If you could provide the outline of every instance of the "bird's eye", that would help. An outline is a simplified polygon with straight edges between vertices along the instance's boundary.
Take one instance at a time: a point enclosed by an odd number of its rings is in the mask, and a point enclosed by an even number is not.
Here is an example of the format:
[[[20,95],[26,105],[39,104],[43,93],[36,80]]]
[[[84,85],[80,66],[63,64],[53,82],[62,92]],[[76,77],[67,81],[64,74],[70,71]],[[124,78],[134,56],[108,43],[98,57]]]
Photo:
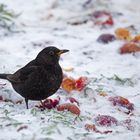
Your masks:
[[[55,52],[51,51],[48,53],[52,56],[55,54],[53,53]]]

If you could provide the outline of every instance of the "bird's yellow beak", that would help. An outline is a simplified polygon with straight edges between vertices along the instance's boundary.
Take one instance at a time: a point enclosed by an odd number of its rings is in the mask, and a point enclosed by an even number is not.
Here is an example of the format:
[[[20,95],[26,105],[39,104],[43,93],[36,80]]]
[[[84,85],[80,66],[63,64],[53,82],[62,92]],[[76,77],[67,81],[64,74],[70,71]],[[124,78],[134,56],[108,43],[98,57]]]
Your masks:
[[[59,56],[64,53],[68,52],[70,50],[61,50],[56,54]]]

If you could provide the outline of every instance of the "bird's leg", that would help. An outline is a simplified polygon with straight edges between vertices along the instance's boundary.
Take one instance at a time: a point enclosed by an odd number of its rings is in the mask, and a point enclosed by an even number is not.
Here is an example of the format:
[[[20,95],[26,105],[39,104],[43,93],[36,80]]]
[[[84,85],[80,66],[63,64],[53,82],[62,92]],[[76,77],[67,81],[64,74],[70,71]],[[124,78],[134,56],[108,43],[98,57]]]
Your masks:
[[[28,100],[29,99],[25,98],[26,107],[28,110]]]
[[[44,104],[42,100],[40,100],[41,105],[43,108],[44,109],[45,109]]]
[[[43,103],[41,99],[40,102],[43,107]]]
[[[40,100],[41,105],[42,107],[42,111],[45,110],[44,104],[42,100]]]

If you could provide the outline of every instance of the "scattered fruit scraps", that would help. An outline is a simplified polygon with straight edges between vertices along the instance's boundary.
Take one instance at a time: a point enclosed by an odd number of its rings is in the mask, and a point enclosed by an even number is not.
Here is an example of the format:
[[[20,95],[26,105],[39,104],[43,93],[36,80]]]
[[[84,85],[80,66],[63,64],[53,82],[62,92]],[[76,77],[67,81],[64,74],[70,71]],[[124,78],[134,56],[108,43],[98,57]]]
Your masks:
[[[80,109],[75,105],[70,103],[66,103],[64,104],[58,105],[57,108],[58,111],[64,111],[65,110],[70,111],[70,112],[79,116],[80,114]]]
[[[120,121],[118,121],[113,117],[105,115],[102,115],[97,117],[99,121],[99,124],[96,125],[102,126],[106,126],[106,127],[115,125],[116,126],[122,126],[126,128],[131,131],[134,131],[137,127],[138,129],[140,128],[139,124],[140,126],[139,122],[131,119],[127,119],[119,122]],[[89,131],[93,131],[97,133],[103,134],[107,134],[112,132],[112,130],[103,131],[103,132],[97,129],[97,126],[96,128],[95,124],[87,124],[85,125],[85,129],[87,129]]]
[[[99,115],[94,119],[96,124],[99,126],[107,126],[118,125],[118,123],[117,119],[111,116],[105,115]]]
[[[132,36],[127,28],[119,28],[115,30],[116,38],[123,40],[131,41],[129,42],[128,42],[123,45],[122,46],[120,49],[120,54],[130,53],[134,53],[140,51],[140,44],[138,44],[140,40],[140,35],[138,35],[133,38],[132,37]]]
[[[115,30],[116,39],[117,38],[123,40],[131,40],[132,38],[132,37],[128,29],[124,28],[119,28]]]
[[[131,42],[128,42],[123,45],[122,46],[120,49],[120,54],[132,53],[139,52],[140,50],[140,44],[138,44],[140,41],[140,35],[138,35],[133,38],[132,37],[132,36],[127,28],[119,28],[115,30],[115,32],[116,38],[115,36],[111,34],[106,34],[108,33],[100,35],[97,39],[97,41],[104,44],[108,44],[108,43],[113,41],[117,39],[126,40]],[[95,17],[98,17],[98,13],[97,16],[95,13]],[[100,11],[99,14],[100,16]]]
[[[111,34],[103,34],[99,36],[97,40],[97,41],[101,43],[108,44],[108,43],[113,41],[116,40],[115,36]]]
[[[1,118],[1,122],[4,122],[0,125],[1,131],[1,137],[5,134],[4,138],[10,137],[14,139],[41,139],[45,138],[57,140],[64,139],[94,140],[96,139],[100,140],[125,139],[139,139],[137,135],[140,134],[140,129],[135,128],[132,124],[134,123],[132,119],[140,121],[140,115],[138,99],[140,98],[139,91],[140,80],[139,73],[139,68],[140,53],[135,56],[129,55],[119,55],[117,49],[122,46],[119,44],[127,43],[127,40],[116,40],[106,45],[96,42],[97,34],[106,33],[110,33],[114,34],[112,31],[119,26],[129,25],[133,22],[140,29],[138,24],[140,19],[138,19],[137,13],[132,13],[137,9],[133,4],[138,4],[132,1],[132,6],[128,4],[131,0],[122,1],[106,1],[109,6],[105,4],[106,0],[97,0],[99,8],[94,0],[84,0],[90,2],[85,9],[81,6],[83,1],[58,1],[54,0],[56,3],[53,8],[51,1],[44,1],[44,3],[35,1],[32,7],[32,0],[29,3],[23,2],[23,7],[20,9],[18,4],[22,5],[22,1],[16,3],[16,1],[11,4],[10,1],[3,1],[9,6],[13,6],[18,11],[22,10],[23,14],[17,21],[26,25],[26,27],[21,25],[18,29],[25,30],[14,35],[8,34],[1,38],[0,49],[4,49],[5,52],[0,52],[1,56],[1,72],[13,72],[16,67],[13,70],[12,62],[17,58],[22,58],[15,63],[25,64],[23,63],[33,57],[34,59],[34,54],[40,49],[49,45],[59,45],[61,49],[65,48],[71,51],[70,55],[65,55],[60,63],[62,66],[69,65],[74,65],[74,73],[68,73],[77,76],[88,75],[92,81],[84,90],[78,93],[74,91],[68,94],[63,90],[58,90],[50,99],[55,96],[60,95],[61,99],[58,105],[61,103],[72,103],[78,106],[81,111],[80,115],[76,121],[76,123],[73,122],[75,115],[68,111],[63,112],[56,111],[56,107],[51,110],[46,110],[42,112],[38,108],[34,108],[33,106],[35,102],[29,102],[30,106],[30,110],[26,110],[24,104],[20,105],[16,105],[9,103],[1,102],[0,106]],[[80,22],[75,23],[75,27],[67,24],[67,21],[76,17],[82,16],[82,17],[97,9],[103,9],[110,10],[113,12],[114,28],[106,29],[98,28],[101,26],[93,26],[94,22],[90,21],[83,25],[77,25],[82,23]],[[124,96],[136,105],[133,116],[125,114],[116,110],[117,107],[111,105],[108,99],[112,95],[116,96],[117,95]],[[104,127],[106,126],[97,126],[95,122],[93,122],[93,116],[98,113],[101,114],[110,115],[114,117],[119,121],[124,119],[131,118],[132,121],[126,121],[123,123],[127,123],[133,128],[121,126]],[[12,100],[17,96],[13,91],[8,83],[1,91],[2,98],[11,97]],[[36,44],[33,51],[33,48],[30,42],[46,38],[52,42],[42,45]],[[16,130],[20,127],[20,126],[29,125],[29,130],[24,129],[17,133]],[[38,20],[43,18],[47,17],[50,12],[53,16],[50,20],[42,21]],[[107,135],[95,132],[108,130],[114,132]],[[68,100],[69,95],[75,98],[80,103],[79,107],[73,99]],[[90,132],[84,129],[85,122],[89,122],[88,128]],[[17,123],[12,125],[9,127],[3,126],[8,123]],[[98,91],[107,91],[108,96],[104,97],[105,94]],[[121,12],[122,16],[115,16],[117,12]],[[120,78],[113,76],[116,73]],[[33,8],[29,11],[28,6]],[[94,102],[93,98],[95,98],[97,102]],[[7,120],[2,119],[7,116]],[[134,129],[134,133],[129,131]],[[26,19],[26,13],[29,14]],[[20,49],[21,53],[17,54]],[[72,70],[66,69],[67,72]],[[28,134],[33,131],[33,134]],[[100,75],[103,74],[105,78]],[[35,6],[38,9],[34,9]],[[11,60],[9,60],[11,55]]]
[[[130,33],[129,28],[119,28],[115,30],[116,39],[117,38],[123,40],[131,41],[133,43],[139,43],[140,41],[140,35],[137,35],[133,37],[134,36]],[[135,30],[136,30],[136,29],[135,28]]]
[[[62,87],[65,91],[70,92],[73,90],[75,90],[80,91],[84,89],[88,83],[89,82],[87,77],[80,77],[80,78],[76,80],[71,78],[66,77],[66,79],[65,77],[62,83]]]
[[[120,53],[122,54],[129,53],[134,53],[140,51],[140,45],[139,47],[136,43],[130,42],[131,43],[127,43],[123,45],[120,49]]]
[[[126,110],[124,110],[122,111],[128,114],[134,110],[134,104],[129,102],[128,99],[125,98],[120,96],[116,96],[114,97],[109,97],[109,101],[115,106],[118,106],[119,108],[117,109],[122,110],[120,107],[122,107]]]

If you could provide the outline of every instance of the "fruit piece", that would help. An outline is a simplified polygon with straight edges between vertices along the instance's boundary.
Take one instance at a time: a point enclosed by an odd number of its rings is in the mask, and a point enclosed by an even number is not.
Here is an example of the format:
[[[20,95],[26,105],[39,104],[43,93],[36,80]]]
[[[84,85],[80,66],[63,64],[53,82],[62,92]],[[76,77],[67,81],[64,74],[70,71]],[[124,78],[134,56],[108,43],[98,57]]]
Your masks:
[[[138,35],[134,37],[135,38],[131,40],[135,42],[140,42],[140,35]]]
[[[114,117],[106,115],[98,115],[95,119],[96,124],[100,126],[107,126],[118,125],[118,123],[117,119],[114,118]]]
[[[126,109],[127,110],[125,110],[122,112],[129,113],[134,110],[134,104],[129,102],[129,100],[123,97],[119,96],[114,96],[116,97],[110,97],[109,100],[114,106],[122,107]],[[121,108],[117,108],[120,110],[121,110]]]
[[[79,102],[74,98],[73,97],[69,97],[69,101],[72,103],[76,103],[79,107]]]
[[[112,26],[114,23],[112,17],[113,16],[108,16],[108,19],[101,24],[105,26],[108,25]]]
[[[135,43],[129,42],[131,43],[127,43],[123,45],[120,49],[120,53],[122,54],[129,53],[134,53],[140,51],[140,46],[139,46]]]
[[[106,92],[102,91],[97,94],[104,97],[107,96],[108,96]]]
[[[64,71],[69,72],[71,72],[75,69],[71,67],[67,68],[63,68]]]
[[[80,111],[78,107],[75,105],[70,103],[66,103],[64,104],[58,105],[57,108],[58,111],[62,111],[67,110],[74,114],[79,115],[80,115]]]
[[[99,36],[97,40],[98,42],[106,44],[115,40],[116,39],[114,35],[110,34],[103,34]]]
[[[65,91],[69,92],[75,89],[75,80],[71,78],[65,78],[62,83],[62,87]]]
[[[96,126],[93,124],[86,124],[85,127],[85,129],[89,130],[96,131]]]
[[[119,28],[115,30],[116,37],[119,39],[124,40],[131,40],[132,38],[130,33],[128,29],[124,28]]]
[[[53,108],[52,99],[46,99],[43,103],[42,101],[42,106],[43,108],[52,109]]]
[[[88,83],[89,82],[87,77],[81,77],[75,81],[75,89],[79,91],[83,90],[86,86]]]
[[[52,101],[52,104],[54,108],[59,104],[59,100],[55,99]]]
[[[42,104],[38,106],[37,107],[45,109],[45,108],[50,109],[54,108],[59,104],[60,98],[56,99],[47,99],[40,103]]]
[[[106,26],[106,25],[109,26],[107,25],[112,26],[114,23],[112,17],[110,13],[105,11],[95,11],[92,16],[96,19],[93,20],[95,20],[95,24],[97,25],[101,25]]]

